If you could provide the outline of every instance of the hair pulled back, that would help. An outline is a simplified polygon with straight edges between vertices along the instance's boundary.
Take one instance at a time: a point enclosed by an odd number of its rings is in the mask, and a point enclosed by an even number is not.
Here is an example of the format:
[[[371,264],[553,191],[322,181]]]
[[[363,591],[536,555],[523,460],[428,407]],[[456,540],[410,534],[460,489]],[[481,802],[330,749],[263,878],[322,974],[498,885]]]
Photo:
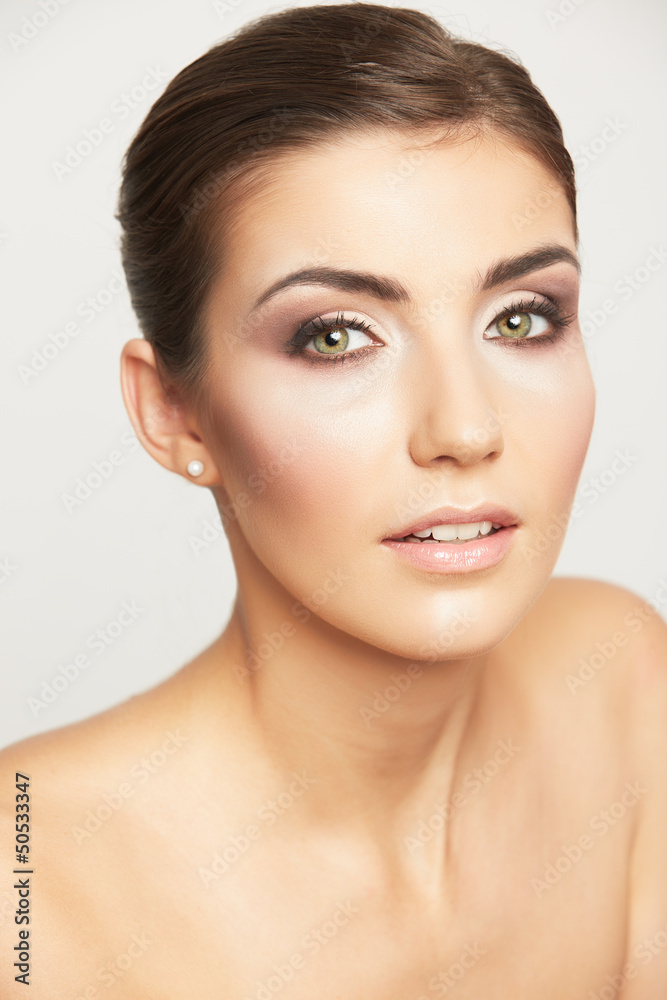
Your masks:
[[[195,406],[203,404],[207,364],[203,317],[211,282],[224,263],[225,243],[219,239],[233,206],[278,153],[308,149],[350,131],[393,128],[409,133],[439,129],[450,135],[491,131],[533,155],[561,185],[571,207],[576,240],[576,193],[573,161],[565,148],[560,122],[522,64],[501,52],[452,36],[434,17],[414,9],[362,2],[296,7],[263,15],[248,23],[179,72],[150,109],[125,155],[117,216],[122,226],[121,254],[132,303],[145,338],[153,345],[163,384],[174,386]]]

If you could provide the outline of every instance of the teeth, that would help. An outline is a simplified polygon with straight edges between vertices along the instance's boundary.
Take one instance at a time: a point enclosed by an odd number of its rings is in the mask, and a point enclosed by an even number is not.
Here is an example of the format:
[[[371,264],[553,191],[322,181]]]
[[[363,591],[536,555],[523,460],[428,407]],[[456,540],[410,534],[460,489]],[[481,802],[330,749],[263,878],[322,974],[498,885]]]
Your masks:
[[[480,532],[480,528],[478,523],[472,523],[470,524],[462,524],[457,530],[458,538],[466,540],[476,537]],[[435,534],[434,537],[438,537]]]
[[[498,523],[487,521],[458,524],[446,524],[433,526],[432,528],[414,532],[405,537],[410,538],[415,537],[428,542],[466,540],[474,539],[479,535],[484,536],[488,535],[492,529],[498,529],[502,526]]]
[[[450,541],[454,540],[458,537],[472,538],[478,534],[479,528],[477,523],[463,525],[449,524],[434,526],[431,529],[431,533],[436,540],[443,541]],[[470,529],[473,529],[471,534]]]

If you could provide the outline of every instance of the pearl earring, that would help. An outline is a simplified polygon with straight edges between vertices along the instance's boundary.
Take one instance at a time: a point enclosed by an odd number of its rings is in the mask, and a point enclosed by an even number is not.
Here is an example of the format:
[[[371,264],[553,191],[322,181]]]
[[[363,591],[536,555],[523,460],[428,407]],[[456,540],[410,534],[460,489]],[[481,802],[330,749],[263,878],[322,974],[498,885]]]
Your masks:
[[[190,475],[195,477],[200,475],[203,471],[204,467],[202,462],[196,459],[190,461],[187,466],[187,470]]]

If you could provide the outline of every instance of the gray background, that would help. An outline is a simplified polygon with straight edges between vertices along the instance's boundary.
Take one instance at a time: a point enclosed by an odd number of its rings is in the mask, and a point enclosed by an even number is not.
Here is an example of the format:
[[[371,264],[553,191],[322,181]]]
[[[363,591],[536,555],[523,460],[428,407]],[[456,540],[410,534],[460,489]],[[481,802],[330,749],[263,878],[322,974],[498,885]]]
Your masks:
[[[262,12],[283,9],[253,0],[83,0],[26,2],[4,0],[0,17],[2,78],[3,202],[0,217],[0,259],[3,278],[0,383],[3,476],[0,551],[1,682],[0,745],[88,716],[153,685],[182,666],[218,634],[227,620],[235,590],[233,566],[210,493],[159,467],[136,442],[122,401],[118,358],[124,341],[139,334],[126,292],[113,275],[121,273],[115,212],[122,155],[148,109],[171,77],[229,32]],[[641,270],[654,249],[667,248],[664,193],[667,7],[659,0],[513,0],[460,0],[450,5],[413,3],[459,34],[518,54],[560,118],[578,172],[583,274],[580,314],[597,389],[596,424],[576,500],[580,516],[572,520],[555,573],[609,580],[650,599],[667,579],[667,460],[665,452],[667,341],[664,304],[666,264],[651,272]],[[104,117],[112,122],[99,145],[66,175],[53,165]],[[112,475],[71,511],[62,498],[114,452],[122,456]],[[74,321],[79,330],[34,378],[20,376],[49,339]],[[115,621],[124,602],[135,606],[134,619],[98,654],[87,645],[88,636]],[[45,709],[31,703],[84,652],[90,665],[65,682]],[[191,538],[202,537],[208,521],[210,543],[195,554]],[[611,469],[618,450],[631,456],[622,473]],[[625,275],[635,275],[638,287],[628,293]],[[95,301],[94,319],[85,310],[88,297]],[[599,312],[610,299],[614,313]],[[146,76],[153,90],[140,90]]]

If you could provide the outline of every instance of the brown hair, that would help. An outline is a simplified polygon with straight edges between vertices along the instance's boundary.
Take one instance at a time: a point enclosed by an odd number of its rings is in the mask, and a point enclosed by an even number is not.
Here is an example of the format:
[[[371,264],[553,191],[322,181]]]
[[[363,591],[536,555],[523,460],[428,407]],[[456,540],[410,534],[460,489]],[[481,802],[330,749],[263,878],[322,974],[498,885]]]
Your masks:
[[[278,152],[304,150],[354,129],[393,128],[415,134],[439,127],[451,135],[492,130],[534,156],[561,184],[572,211],[575,239],[577,234],[574,166],[564,145],[560,122],[521,64],[506,54],[454,37],[431,16],[414,9],[361,2],[291,8],[257,17],[183,69],[153,104],[126,153],[117,215],[122,227],[122,258],[132,303],[145,338],[153,345],[164,386],[173,385],[195,406],[204,403],[206,357],[203,316],[212,279],[224,263],[225,241],[219,237],[239,198],[253,191],[253,183]]]

